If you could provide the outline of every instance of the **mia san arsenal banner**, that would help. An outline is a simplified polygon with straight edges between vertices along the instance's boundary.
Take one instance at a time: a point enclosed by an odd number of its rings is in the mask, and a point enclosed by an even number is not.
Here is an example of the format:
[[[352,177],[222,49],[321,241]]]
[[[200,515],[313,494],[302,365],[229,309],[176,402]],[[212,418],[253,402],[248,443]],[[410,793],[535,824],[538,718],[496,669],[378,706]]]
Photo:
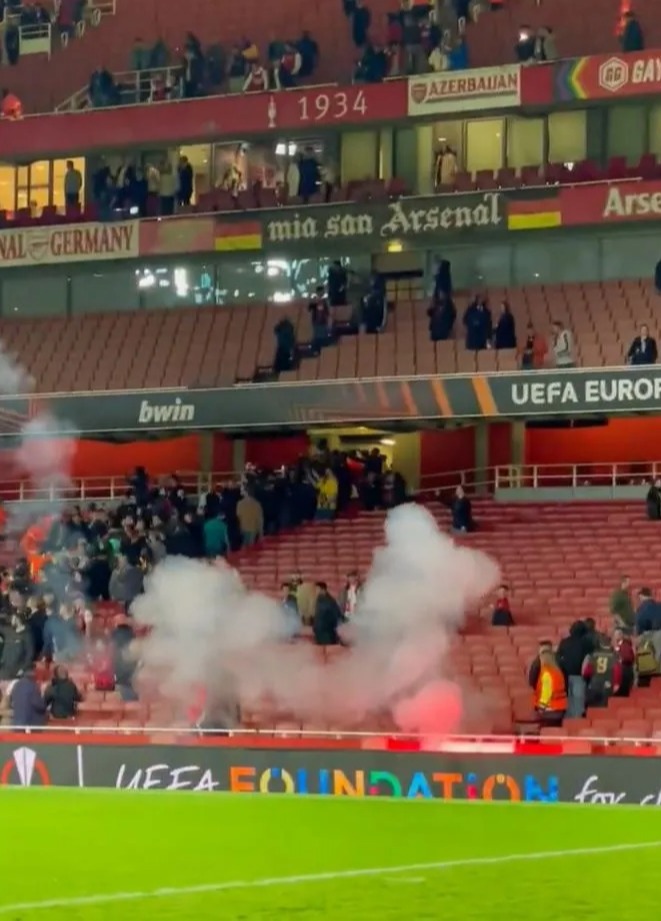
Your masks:
[[[124,221],[122,222],[94,223],[16,228],[0,231],[0,267],[9,267],[90,261],[98,261],[138,257],[140,250],[139,221]]]

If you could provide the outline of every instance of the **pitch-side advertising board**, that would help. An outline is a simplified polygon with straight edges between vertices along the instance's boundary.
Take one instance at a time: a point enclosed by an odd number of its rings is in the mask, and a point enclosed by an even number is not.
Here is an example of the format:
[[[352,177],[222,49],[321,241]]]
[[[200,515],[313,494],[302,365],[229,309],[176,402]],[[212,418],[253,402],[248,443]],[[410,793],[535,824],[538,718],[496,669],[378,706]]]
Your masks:
[[[428,753],[406,754],[367,751],[259,749],[212,746],[107,745],[40,743],[31,736],[17,737],[16,744],[0,743],[0,785],[97,788],[179,790],[205,792],[378,797],[459,800],[488,800],[615,805],[622,804],[661,805],[661,782],[655,759],[627,757],[562,756],[452,756]]]

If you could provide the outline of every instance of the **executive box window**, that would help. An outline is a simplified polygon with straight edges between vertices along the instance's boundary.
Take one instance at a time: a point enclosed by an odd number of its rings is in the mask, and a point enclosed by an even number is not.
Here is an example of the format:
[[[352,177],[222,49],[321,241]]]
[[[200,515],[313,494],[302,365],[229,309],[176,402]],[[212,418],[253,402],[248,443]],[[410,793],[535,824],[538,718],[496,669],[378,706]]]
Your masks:
[[[64,210],[65,200],[64,186],[67,158],[51,161],[45,160],[22,166],[0,165],[0,209],[12,214],[19,208],[30,208],[35,216],[39,215],[44,207],[52,205]],[[79,170],[83,178],[82,199],[84,195],[85,171],[85,158],[72,158],[75,168]]]
[[[587,155],[587,114],[584,110],[549,113],[548,117],[548,129],[549,141],[548,160],[552,163],[574,163],[584,160]]]

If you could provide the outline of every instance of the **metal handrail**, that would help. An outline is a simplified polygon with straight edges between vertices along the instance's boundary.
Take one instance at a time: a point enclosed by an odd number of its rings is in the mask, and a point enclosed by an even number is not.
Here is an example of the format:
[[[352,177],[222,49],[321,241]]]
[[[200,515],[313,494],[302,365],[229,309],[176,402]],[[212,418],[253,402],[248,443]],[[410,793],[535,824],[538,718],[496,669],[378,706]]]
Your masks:
[[[461,751],[461,745],[467,750],[476,750],[476,746],[509,748],[514,754],[516,748],[522,745],[551,745],[592,744],[603,746],[635,745],[640,746],[661,746],[661,737],[634,736],[628,737],[559,735],[547,736],[530,733],[512,734],[458,734],[446,735],[430,733],[341,730],[318,730],[239,727],[235,729],[222,730],[224,739],[247,736],[256,739],[261,737],[334,740],[383,739],[437,746],[437,750]],[[104,723],[92,726],[49,724],[42,726],[0,726],[0,736],[15,733],[28,734],[37,733],[60,734],[71,737],[82,735],[112,736],[173,734],[215,738],[220,730],[177,726],[112,726]]]
[[[452,488],[461,485],[469,491],[475,491],[482,488],[499,489],[529,487],[537,490],[540,486],[561,488],[568,487],[575,489],[585,486],[642,486],[661,475],[661,461],[640,461],[642,462],[600,463],[511,464],[441,472],[421,475],[420,492],[427,493]]]
[[[126,474],[117,476],[108,476],[73,478],[68,486],[62,487],[54,485],[46,486],[35,485],[28,479],[0,480],[0,498],[4,501],[16,501],[20,502],[65,500],[76,501],[104,500],[113,501],[124,497],[129,487]],[[177,474],[184,488],[202,494],[221,481],[240,477],[240,474],[228,471],[206,473],[185,471]]]
[[[550,464],[514,464],[445,471],[422,475],[416,495],[429,498],[462,485],[469,494],[512,488],[526,487],[536,489],[543,487],[558,488],[604,485],[613,487],[625,485],[644,486],[649,480],[661,475],[661,460],[640,463]],[[26,478],[0,480],[0,498],[6,501],[25,501],[67,499],[72,501],[99,500],[113,501],[124,497],[128,487],[126,474],[88,477],[74,477],[66,487],[36,485]],[[184,488],[201,494],[222,481],[240,479],[241,471],[224,470],[207,472],[195,471],[177,472]],[[632,467],[645,468],[633,474]]]

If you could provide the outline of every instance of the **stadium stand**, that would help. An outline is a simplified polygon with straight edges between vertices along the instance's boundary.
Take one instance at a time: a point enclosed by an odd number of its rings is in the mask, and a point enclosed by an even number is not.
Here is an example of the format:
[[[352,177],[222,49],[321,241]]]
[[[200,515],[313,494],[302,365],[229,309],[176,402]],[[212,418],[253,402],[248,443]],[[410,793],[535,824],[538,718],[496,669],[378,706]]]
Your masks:
[[[274,326],[284,316],[291,318],[300,344],[309,342],[311,333],[307,303],[209,307],[163,311],[118,312],[59,319],[0,319],[0,339],[35,379],[38,393],[92,390],[129,390],[138,388],[231,386],[238,380],[251,380],[259,369],[269,369],[275,353]],[[395,304],[384,331],[374,336],[365,334],[342,336],[317,357],[303,357],[298,368],[281,374],[282,381],[463,372],[516,369],[518,356],[512,351],[467,352],[461,338],[433,343],[429,337],[426,306],[420,281],[391,284],[390,294]],[[574,331],[578,361],[585,366],[620,365],[641,323],[647,323],[653,336],[657,334],[652,285],[646,280],[520,287],[516,289],[488,289],[493,310],[504,296],[509,300],[520,334],[530,320],[543,336],[548,332],[552,320],[558,319]],[[460,317],[468,296],[457,295],[459,338],[461,334]],[[348,310],[341,307],[337,319],[345,320]],[[141,345],[139,357],[133,350],[138,341]]]
[[[496,171],[459,172],[452,186],[438,187],[438,193],[445,195],[478,191],[510,191],[515,189],[551,186],[575,186],[583,183],[614,182],[626,179],[653,180],[661,177],[661,165],[654,154],[644,154],[637,165],[628,168],[621,157],[611,158],[603,168],[595,161],[587,160],[576,163],[570,171],[564,164],[548,164],[543,167],[524,166],[518,171],[507,168]],[[198,194],[196,204],[178,206],[177,215],[236,212],[280,208],[284,206],[300,207],[305,203],[296,196],[288,196],[285,186],[263,187],[258,182],[254,187],[234,193],[218,188]],[[61,224],[95,222],[101,219],[100,207],[93,199],[83,204],[68,205],[61,210],[52,205],[39,208],[20,208],[15,212],[0,209],[0,230]],[[403,199],[402,204],[413,204],[415,199],[407,201],[410,191],[402,179],[395,177],[387,181],[376,179],[353,181],[344,186],[334,185],[328,203],[322,191],[310,196],[305,204],[318,205],[348,202],[383,202],[393,199]],[[160,202],[156,194],[147,197],[144,218],[159,217]],[[114,209],[115,216],[133,217],[128,206]]]
[[[171,49],[180,49],[186,34],[192,29],[204,43],[222,42],[226,49],[248,36],[264,52],[273,35],[288,39],[308,29],[321,45],[321,55],[314,82],[349,82],[357,56],[340,3],[292,1],[285,18],[276,4],[265,9],[257,0],[250,0],[238,5],[224,3],[221,21],[216,0],[193,0],[185,5],[164,3],[160,0],[143,0],[137,5],[126,0],[116,0],[114,16],[104,17],[98,29],[89,32],[66,50],[66,66],[61,66],[61,52],[54,54],[52,62],[25,57],[12,71],[12,88],[23,100],[27,112],[49,111],[85,86],[93,70],[101,64],[114,72],[126,72],[131,48],[138,35],[148,44],[162,38]],[[552,4],[539,4],[533,0],[510,0],[497,14],[483,13],[475,24],[468,25],[468,39],[471,66],[478,67],[511,62],[517,34],[522,22],[534,27],[551,26],[557,34],[561,58],[618,50],[616,28],[621,0],[599,0],[592,5],[593,15],[589,18],[579,16],[573,0],[558,0]],[[636,10],[645,34],[647,47],[661,46],[661,29],[654,0],[638,0]],[[388,13],[398,9],[394,0],[373,0],[368,5],[372,15],[371,35],[374,41],[385,44]]]
[[[492,555],[499,563],[509,588],[516,625],[508,629],[488,627],[490,609],[488,601],[480,612],[472,612],[451,650],[452,675],[464,686],[469,704],[464,730],[475,733],[507,732],[530,719],[532,697],[527,682],[527,669],[536,656],[540,638],[558,642],[575,619],[595,616],[598,628],[609,633],[612,627],[607,600],[619,573],[626,571],[636,586],[645,583],[660,592],[661,580],[650,579],[649,558],[661,549],[658,524],[641,520],[641,506],[633,503],[511,504],[479,500],[473,503],[480,530],[464,540]],[[375,547],[382,541],[383,513],[359,513],[357,517],[341,518],[328,527],[306,525],[238,553],[232,559],[248,586],[277,596],[281,582],[298,570],[305,578],[326,580],[332,593],[338,593],[349,570],[367,571]],[[70,672],[85,696],[77,718],[78,725],[176,728],[187,724],[171,703],[164,703],[152,686],[140,684],[140,701],[123,702],[116,692],[94,691],[91,669],[77,664]],[[587,719],[566,719],[562,729],[544,729],[544,735],[638,738],[661,734],[661,694],[657,683],[648,688],[635,688],[629,698],[613,698],[604,710],[589,710]],[[266,701],[242,703],[242,724],[249,728],[289,730],[347,728],[320,719],[307,726],[273,710]],[[92,638],[108,633],[124,609],[114,602],[98,602],[90,631]],[[342,647],[315,650],[320,666],[332,667],[334,657],[346,654]],[[433,501],[428,506],[443,527],[448,525],[446,508]],[[49,670],[40,664],[39,677],[45,681]]]

